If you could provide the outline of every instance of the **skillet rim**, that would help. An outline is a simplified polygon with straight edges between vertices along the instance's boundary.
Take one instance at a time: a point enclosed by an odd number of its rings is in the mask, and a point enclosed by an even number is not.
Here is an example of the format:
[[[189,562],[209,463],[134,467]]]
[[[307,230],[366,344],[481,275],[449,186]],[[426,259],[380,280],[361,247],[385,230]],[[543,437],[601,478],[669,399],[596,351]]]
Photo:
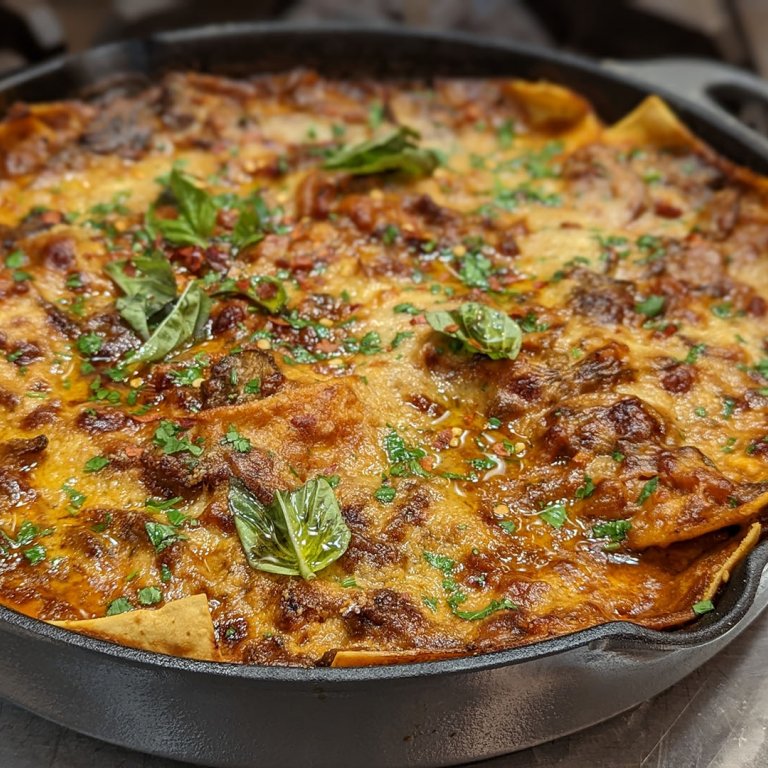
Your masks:
[[[719,639],[738,626],[753,605],[768,561],[768,539],[764,539],[741,561],[720,593],[715,610],[681,629],[665,631],[649,629],[626,621],[613,621],[568,634],[499,651],[440,660],[349,668],[268,666],[196,660],[137,649],[72,632],[25,615],[11,608],[0,606],[0,631],[14,631],[47,642],[68,645],[135,666],[225,678],[235,678],[303,687],[307,684],[351,686],[376,681],[403,681],[419,678],[487,671],[574,651],[583,648],[612,651],[671,652],[697,648]],[[673,106],[686,122],[691,117],[731,144],[740,154],[746,149],[747,160],[741,158],[732,162],[764,166],[760,173],[768,173],[768,156],[759,142],[733,129],[728,122],[683,96],[623,72],[617,72],[588,57],[495,37],[415,28],[408,29],[355,24],[303,24],[279,22],[231,22],[163,32],[143,38],[108,43],[73,54],[65,54],[0,78],[0,99],[20,88],[71,69],[87,75],[88,65],[115,54],[121,66],[104,74],[103,79],[124,73],[143,73],[164,68],[152,59],[166,47],[211,43],[223,44],[231,37],[267,38],[281,34],[296,37],[375,36],[397,42],[404,39],[434,44],[459,44],[477,49],[528,57],[564,68],[568,73],[585,74],[613,86],[633,91],[637,100],[655,93]],[[81,87],[98,83],[87,76]],[[756,609],[756,616],[768,603],[768,597]],[[728,157],[731,151],[717,149],[718,153]]]

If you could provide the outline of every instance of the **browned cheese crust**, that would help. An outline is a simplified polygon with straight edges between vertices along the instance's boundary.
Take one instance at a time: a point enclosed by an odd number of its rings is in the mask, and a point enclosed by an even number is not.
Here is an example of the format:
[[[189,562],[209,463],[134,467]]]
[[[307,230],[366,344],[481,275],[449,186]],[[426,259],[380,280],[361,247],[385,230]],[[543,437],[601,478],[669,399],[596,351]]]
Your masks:
[[[768,349],[768,212],[765,181],[732,166],[688,134],[661,102],[652,98],[618,126],[605,128],[582,98],[555,86],[504,80],[440,80],[430,83],[337,82],[301,71],[245,81],[175,72],[133,94],[115,90],[91,101],[14,107],[0,127],[0,602],[31,616],[141,646],[127,620],[114,631],[70,623],[135,608],[141,618],[183,597],[206,595],[218,651],[201,634],[188,650],[141,631],[155,649],[246,663],[299,665],[350,664],[466,655],[502,649],[621,619],[660,629],[691,622],[754,542],[768,494]],[[250,568],[226,502],[229,477],[240,477],[263,503],[318,476],[330,477],[352,540],[344,554],[310,581]],[[213,305],[203,335],[145,366],[125,363],[143,341],[116,310],[120,292],[103,267],[153,250],[169,259],[179,290],[196,278]],[[424,311],[454,308],[466,301],[482,302],[511,316],[524,331],[518,358],[496,360],[462,351],[426,323]],[[328,154],[407,125],[441,158],[433,173],[352,175],[322,168]],[[214,198],[216,223],[203,244],[174,244],[152,228],[151,219],[180,215],[164,189],[173,166]],[[239,279],[272,275],[287,290],[287,307],[273,314],[238,295],[213,295],[223,277]],[[262,205],[258,237],[235,253],[232,242],[239,202],[259,194]],[[395,472],[386,447],[395,435],[415,458]],[[193,450],[170,450],[157,431],[170,430]],[[151,540],[146,523],[161,523],[167,541]]]

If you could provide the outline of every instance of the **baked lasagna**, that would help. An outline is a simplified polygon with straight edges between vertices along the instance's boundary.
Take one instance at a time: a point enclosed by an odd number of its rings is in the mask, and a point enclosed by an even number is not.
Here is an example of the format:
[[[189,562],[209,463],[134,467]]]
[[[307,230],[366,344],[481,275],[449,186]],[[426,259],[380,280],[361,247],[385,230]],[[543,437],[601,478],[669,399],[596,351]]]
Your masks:
[[[0,127],[0,604],[78,632],[158,652],[248,664],[341,666],[442,658],[496,651],[617,620],[659,629],[681,626],[716,608],[718,588],[759,538],[768,494],[768,194],[765,180],[726,161],[693,136],[655,96],[615,125],[605,126],[582,97],[553,84],[514,80],[340,81],[298,71],[240,80],[173,72],[153,82],[113,82],[87,99],[12,106]]]

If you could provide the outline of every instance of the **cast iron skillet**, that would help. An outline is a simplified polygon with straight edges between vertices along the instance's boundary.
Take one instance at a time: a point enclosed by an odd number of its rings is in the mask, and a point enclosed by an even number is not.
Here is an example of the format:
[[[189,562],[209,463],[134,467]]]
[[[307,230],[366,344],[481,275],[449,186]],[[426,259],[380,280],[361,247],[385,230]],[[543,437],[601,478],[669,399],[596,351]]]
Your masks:
[[[485,758],[523,748],[574,731],[618,713],[663,690],[699,666],[742,631],[768,602],[768,579],[760,581],[768,556],[768,541],[759,545],[739,568],[717,601],[717,610],[685,629],[662,633],[619,622],[511,650],[469,658],[387,667],[350,669],[291,669],[198,662],[134,650],[71,633],[0,607],[0,695],[67,727],[120,745],[206,765],[234,767],[308,765],[333,768],[446,765]],[[226,74],[246,74],[306,66],[337,76],[402,76],[463,75],[544,78],[570,86],[590,99],[608,122],[626,114],[651,90],[662,94],[696,133],[729,158],[768,175],[768,148],[757,138],[705,107],[585,59],[510,43],[463,36],[352,28],[310,28],[255,24],[222,26],[158,35],[147,40],[114,44],[35,67],[0,81],[0,109],[19,99],[33,101],[68,97],[106,77],[126,72],[153,75],[170,68],[191,68]]]

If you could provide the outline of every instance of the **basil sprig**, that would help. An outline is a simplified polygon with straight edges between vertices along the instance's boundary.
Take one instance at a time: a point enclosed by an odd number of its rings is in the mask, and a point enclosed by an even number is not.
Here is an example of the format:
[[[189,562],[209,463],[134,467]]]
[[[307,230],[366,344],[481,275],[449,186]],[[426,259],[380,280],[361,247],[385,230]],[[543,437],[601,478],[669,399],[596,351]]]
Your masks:
[[[279,313],[284,307],[287,301],[287,295],[283,283],[275,277],[263,275],[255,275],[247,279],[235,280],[231,278],[226,278],[222,280],[218,288],[213,292],[212,296],[223,296],[234,295],[246,298],[265,311],[271,314]]]
[[[239,479],[231,478],[227,502],[249,565],[255,569],[282,575],[299,575],[308,580],[315,578],[315,573],[325,568],[341,556],[347,549],[351,535],[342,515],[336,497],[329,483],[323,478],[312,479],[298,489],[276,493],[274,501],[269,505],[262,504]]]
[[[116,300],[116,308],[129,325],[145,340],[149,338],[152,321],[167,305],[177,298],[177,288],[170,263],[161,256],[147,256],[111,262],[104,267],[105,271],[109,276],[126,295]],[[130,264],[133,268],[132,274],[127,270]]]
[[[200,335],[210,313],[211,300],[196,281],[192,281],[187,286],[170,312],[162,321],[130,360],[130,364],[158,361],[188,340]]]
[[[416,131],[407,127],[400,128],[382,137],[369,140],[349,147],[341,148],[325,160],[324,169],[341,170],[354,175],[365,175],[393,171],[398,171],[412,175],[430,175],[438,164],[438,155],[432,150],[419,148],[415,141],[420,137]]]
[[[467,351],[486,355],[492,359],[515,359],[520,352],[522,341],[522,332],[519,325],[504,313],[481,303],[467,302],[452,311],[434,311],[425,313],[426,320],[432,328],[452,338],[459,340]]]
[[[168,178],[168,185],[177,207],[178,215],[177,219],[161,219],[156,217],[152,206],[147,215],[147,228],[152,232],[157,231],[169,242],[175,245],[192,245],[204,248],[208,246],[208,240],[212,235],[216,221],[217,209],[210,194],[197,186],[182,172],[174,167]]]

